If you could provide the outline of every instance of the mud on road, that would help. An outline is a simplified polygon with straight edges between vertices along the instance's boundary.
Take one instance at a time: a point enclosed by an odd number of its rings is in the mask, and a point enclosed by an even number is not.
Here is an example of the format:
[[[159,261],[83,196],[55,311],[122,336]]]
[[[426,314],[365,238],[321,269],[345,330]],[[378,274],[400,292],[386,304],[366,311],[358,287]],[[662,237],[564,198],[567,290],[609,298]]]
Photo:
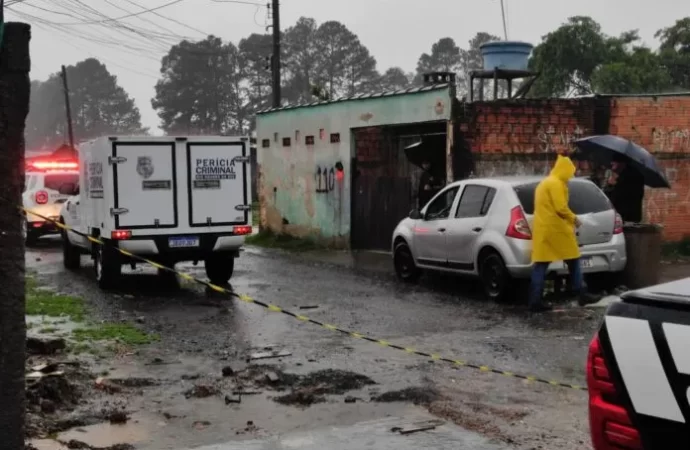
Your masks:
[[[55,442],[87,448],[106,448],[123,443],[139,449],[183,449],[235,440],[262,438],[292,431],[353,424],[378,418],[402,416],[423,408],[509,449],[553,448],[579,450],[588,448],[586,393],[521,382],[514,379],[449,366],[349,338],[209,292],[194,284],[168,285],[150,268],[129,269],[120,291],[104,293],[96,288],[87,257],[81,270],[69,273],[62,268],[59,244],[47,242],[27,253],[27,265],[37,284],[58,293],[83,299],[87,319],[97,329],[118,331],[113,334],[89,332],[86,337],[99,339],[88,349],[83,336],[58,355],[32,357],[28,367],[62,360],[60,384],[30,399],[29,432],[37,448],[59,448]],[[519,306],[489,304],[471,296],[466,297],[457,280],[431,279],[418,286],[401,286],[393,280],[311,262],[279,252],[248,248],[237,262],[232,286],[236,291],[288,309],[299,310],[310,317],[400,344],[496,367],[582,384],[587,343],[599,321],[599,313],[574,308],[540,318],[529,318]],[[177,267],[203,279],[203,268],[188,264]],[[66,326],[53,326],[69,340],[76,334]],[[156,339],[137,338],[135,331]]]

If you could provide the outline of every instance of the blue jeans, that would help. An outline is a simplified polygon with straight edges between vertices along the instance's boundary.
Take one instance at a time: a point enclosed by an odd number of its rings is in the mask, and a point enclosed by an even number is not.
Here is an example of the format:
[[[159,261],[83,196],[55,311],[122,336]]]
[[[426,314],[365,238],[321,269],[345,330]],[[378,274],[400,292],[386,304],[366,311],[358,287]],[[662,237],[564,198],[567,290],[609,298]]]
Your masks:
[[[533,264],[533,268],[531,276],[531,280],[529,298],[529,306],[534,307],[541,304],[546,275],[550,263],[546,262],[538,262]],[[573,291],[579,294],[584,294],[586,290],[584,282],[579,258],[564,261],[566,262],[571,279],[571,287]]]

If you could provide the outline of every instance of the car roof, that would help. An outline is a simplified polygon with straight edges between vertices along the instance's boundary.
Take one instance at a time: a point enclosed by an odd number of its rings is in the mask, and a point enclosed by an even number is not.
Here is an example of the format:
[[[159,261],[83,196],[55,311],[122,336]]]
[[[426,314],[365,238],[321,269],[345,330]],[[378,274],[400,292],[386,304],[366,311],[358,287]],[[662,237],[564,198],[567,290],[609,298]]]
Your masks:
[[[528,184],[538,183],[543,180],[546,176],[531,176],[503,176],[495,177],[473,178],[452,182],[449,186],[454,186],[469,182],[475,182],[492,186],[506,185],[513,186]],[[576,177],[571,180],[571,182],[589,182],[588,177]]]
[[[624,293],[621,297],[624,301],[633,301],[636,299],[641,299],[651,301],[661,301],[682,304],[690,304],[690,277],[678,280],[660,284]]]

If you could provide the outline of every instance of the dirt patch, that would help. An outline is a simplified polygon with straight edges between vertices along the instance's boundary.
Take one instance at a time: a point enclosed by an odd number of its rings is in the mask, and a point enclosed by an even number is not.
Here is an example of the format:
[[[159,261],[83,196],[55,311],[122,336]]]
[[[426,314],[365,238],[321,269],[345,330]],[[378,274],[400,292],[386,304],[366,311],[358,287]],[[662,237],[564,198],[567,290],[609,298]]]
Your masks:
[[[520,411],[512,409],[501,408],[481,403],[468,403],[467,405],[473,412],[498,417],[512,424],[525,418],[530,413],[525,411]]]
[[[387,392],[372,398],[372,401],[381,403],[404,402],[410,402],[417,405],[427,406],[441,398],[439,392],[432,388],[412,387],[401,390]]]

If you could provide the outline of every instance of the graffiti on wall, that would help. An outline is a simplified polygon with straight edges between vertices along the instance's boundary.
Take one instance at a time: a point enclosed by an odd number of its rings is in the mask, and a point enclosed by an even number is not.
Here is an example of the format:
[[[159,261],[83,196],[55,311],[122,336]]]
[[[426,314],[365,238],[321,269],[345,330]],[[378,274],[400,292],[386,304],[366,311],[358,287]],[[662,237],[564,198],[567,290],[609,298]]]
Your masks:
[[[686,128],[658,127],[654,129],[652,134],[653,150],[655,152],[667,152],[681,153],[690,152],[690,129]]]
[[[552,125],[542,126],[538,126],[536,130],[531,128],[526,130],[523,126],[519,125],[508,124],[507,141],[505,147],[502,146],[506,153],[517,154],[553,153],[572,148],[572,142],[578,139],[584,137],[584,131],[580,126],[570,127],[561,127]]]

